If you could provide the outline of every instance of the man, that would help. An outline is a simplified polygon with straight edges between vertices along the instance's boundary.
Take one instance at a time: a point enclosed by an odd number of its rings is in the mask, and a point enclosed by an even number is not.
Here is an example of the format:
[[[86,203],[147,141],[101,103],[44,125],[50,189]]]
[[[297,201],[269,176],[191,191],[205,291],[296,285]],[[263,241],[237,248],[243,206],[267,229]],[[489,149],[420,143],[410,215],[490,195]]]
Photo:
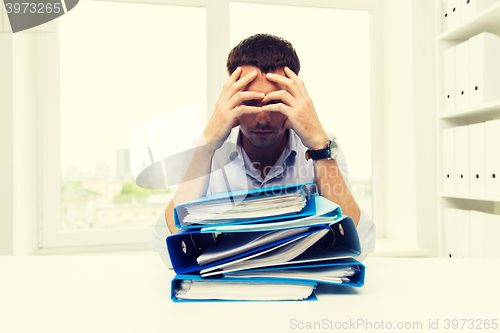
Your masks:
[[[318,117],[304,84],[298,76],[300,63],[294,48],[288,41],[272,35],[258,34],[241,41],[228,55],[227,68],[230,75],[224,87],[201,137],[196,144],[196,149],[187,169],[185,178],[165,211],[165,220],[160,216],[159,226],[167,226],[171,233],[178,231],[174,224],[173,211],[175,206],[207,195],[223,191],[302,183],[314,181],[316,188],[321,195],[341,206],[343,214],[351,217],[356,225],[360,238],[363,255],[374,250],[375,227],[369,216],[359,208],[350,191],[347,179],[347,166],[342,151],[336,156],[331,156],[330,145],[336,146],[335,137],[326,133]],[[168,233],[154,232],[154,239],[165,247],[165,237]],[[164,249],[158,246],[157,251],[166,253]]]

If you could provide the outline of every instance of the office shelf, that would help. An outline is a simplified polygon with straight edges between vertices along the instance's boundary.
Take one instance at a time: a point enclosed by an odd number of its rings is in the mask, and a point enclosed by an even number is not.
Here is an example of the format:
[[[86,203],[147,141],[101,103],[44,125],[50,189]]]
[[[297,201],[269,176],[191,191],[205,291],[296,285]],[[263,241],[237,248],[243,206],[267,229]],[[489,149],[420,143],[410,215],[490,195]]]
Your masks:
[[[479,201],[496,202],[500,202],[500,196],[485,195],[475,194],[464,193],[448,192],[441,192],[440,194],[442,197],[458,199],[472,200]]]
[[[481,106],[469,108],[459,112],[450,113],[446,114],[442,114],[438,117],[441,119],[459,119],[478,118],[482,121],[489,119],[500,118],[500,100],[496,100],[482,105]]]
[[[470,21],[461,25],[458,27],[441,33],[438,37],[438,41],[455,40],[466,40],[482,32],[490,32],[500,36],[500,2],[499,2],[480,12]]]

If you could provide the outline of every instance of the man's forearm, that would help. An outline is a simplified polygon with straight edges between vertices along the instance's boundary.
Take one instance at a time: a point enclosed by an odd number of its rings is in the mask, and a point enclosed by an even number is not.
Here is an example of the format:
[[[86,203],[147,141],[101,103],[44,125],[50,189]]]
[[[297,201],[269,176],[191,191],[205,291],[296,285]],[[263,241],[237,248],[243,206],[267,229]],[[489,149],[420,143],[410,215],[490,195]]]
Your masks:
[[[358,224],[360,216],[360,211],[359,207],[351,193],[341,173],[336,160],[319,160],[314,161],[315,177],[315,182],[321,195],[330,200],[336,203],[341,207],[343,215],[350,216],[353,220],[356,226]]]
[[[206,195],[210,177],[211,165],[213,154],[207,145],[200,141],[194,153],[191,161],[181,183],[176,192],[173,198],[165,210],[165,217],[169,230],[173,233],[179,230],[175,225],[174,218],[174,206],[197,199]]]

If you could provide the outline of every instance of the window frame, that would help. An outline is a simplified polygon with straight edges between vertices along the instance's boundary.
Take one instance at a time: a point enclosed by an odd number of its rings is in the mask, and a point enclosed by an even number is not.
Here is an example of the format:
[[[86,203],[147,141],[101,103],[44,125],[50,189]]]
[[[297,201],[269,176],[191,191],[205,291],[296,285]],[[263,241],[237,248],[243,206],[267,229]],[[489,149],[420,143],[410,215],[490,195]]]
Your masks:
[[[144,245],[143,239],[150,239],[151,228],[65,231],[60,231],[61,211],[60,123],[59,80],[59,65],[58,24],[55,20],[44,25],[44,33],[37,36],[38,62],[38,96],[39,110],[37,120],[39,130],[37,156],[38,162],[38,173],[39,249],[108,246],[118,247]],[[382,187],[384,180],[383,127],[382,98],[382,50],[380,46],[382,41],[382,5],[380,0],[273,0],[269,1],[249,0],[149,0],[145,1],[129,0],[109,0],[105,2],[123,2],[143,4],[153,4],[189,7],[204,7],[206,12],[207,70],[207,111],[209,115],[219,96],[221,87],[227,79],[224,60],[230,50],[229,35],[229,2],[264,3],[268,4],[337,9],[362,10],[371,11],[371,73],[372,147],[373,165],[377,167],[372,177],[373,187],[373,219],[377,222],[378,236],[384,236],[384,193]]]

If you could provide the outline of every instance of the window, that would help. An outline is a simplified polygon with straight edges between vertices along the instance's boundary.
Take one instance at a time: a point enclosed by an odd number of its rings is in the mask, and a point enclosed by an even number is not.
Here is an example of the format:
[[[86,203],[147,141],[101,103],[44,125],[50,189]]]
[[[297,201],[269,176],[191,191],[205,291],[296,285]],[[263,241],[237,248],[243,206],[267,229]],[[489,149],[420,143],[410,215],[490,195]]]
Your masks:
[[[122,243],[126,232],[137,242],[149,242],[151,229],[157,219],[143,213],[147,206],[161,212],[169,201],[168,190],[148,190],[137,187],[131,174],[128,147],[128,137],[132,130],[149,119],[180,107],[195,103],[202,123],[206,121],[207,90],[206,83],[206,10],[202,7],[190,7],[97,1],[81,1],[71,12],[58,20],[58,69],[59,73],[60,165],[56,180],[60,180],[59,218],[56,213],[43,227],[60,236],[62,243],[50,237],[43,240],[46,246],[66,244],[61,238],[74,238],[75,244]]]

